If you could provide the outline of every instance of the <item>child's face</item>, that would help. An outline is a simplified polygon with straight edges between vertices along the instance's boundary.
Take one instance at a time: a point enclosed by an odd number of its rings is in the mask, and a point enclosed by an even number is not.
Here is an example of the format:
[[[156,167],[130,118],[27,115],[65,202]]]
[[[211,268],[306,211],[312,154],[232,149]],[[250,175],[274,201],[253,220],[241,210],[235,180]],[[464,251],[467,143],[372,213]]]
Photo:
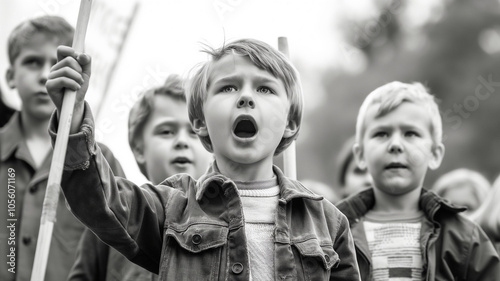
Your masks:
[[[203,110],[205,118],[204,122],[195,120],[194,124],[199,134],[203,136],[210,136],[215,156],[218,162],[223,161],[240,164],[254,164],[271,161],[274,153],[282,138],[293,136],[296,125],[288,121],[288,114],[290,106],[283,82],[268,72],[257,67],[246,57],[235,55],[226,55],[213,65],[213,71],[210,77],[210,84]]]
[[[47,93],[45,85],[50,69],[57,62],[56,54],[57,44],[56,40],[49,40],[44,34],[35,34],[29,43],[23,46],[18,56],[15,60],[12,66],[8,69],[6,78],[10,88],[17,88],[20,97],[22,101],[22,110],[31,116],[40,119],[48,119],[55,108],[53,103]]]
[[[444,146],[440,144],[433,146],[433,141],[430,129],[431,123],[428,111],[421,105],[404,102],[395,109],[382,117],[374,118],[379,105],[369,107],[365,120],[366,128],[362,141],[362,146],[355,145],[355,154],[361,166],[366,166],[372,176],[375,187],[385,193],[392,195],[402,195],[421,187],[428,167],[434,169],[439,167],[444,151]]]
[[[199,177],[205,172],[213,158],[211,154],[203,146],[197,136],[193,131],[188,116],[187,106],[185,102],[177,100],[167,96],[157,95],[154,98],[154,109],[144,127],[142,138],[143,142],[143,153],[136,153],[137,162],[145,163],[149,179],[155,184],[160,183],[169,176],[180,173],[186,173],[195,178]]]
[[[349,164],[346,171],[345,178],[345,184],[343,188],[345,197],[349,196],[352,194],[356,193],[373,185],[371,176],[365,167],[365,169],[359,168],[354,158]]]

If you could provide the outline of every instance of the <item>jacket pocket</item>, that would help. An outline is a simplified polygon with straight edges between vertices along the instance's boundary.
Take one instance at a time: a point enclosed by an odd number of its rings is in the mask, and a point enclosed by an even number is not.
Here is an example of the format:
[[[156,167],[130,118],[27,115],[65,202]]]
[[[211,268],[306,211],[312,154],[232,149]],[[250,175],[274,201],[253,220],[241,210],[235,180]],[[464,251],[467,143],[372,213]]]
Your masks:
[[[305,280],[329,280],[330,272],[333,267],[337,267],[340,262],[339,256],[334,250],[332,245],[327,244],[322,246],[317,239],[309,239],[309,240],[293,243],[301,258],[295,260],[300,260],[300,266],[298,266],[298,275],[302,271]]]
[[[227,243],[228,228],[225,226],[209,224],[194,224],[182,229],[171,227],[167,228],[165,232],[164,243],[164,248],[162,254],[162,262],[160,270],[160,276],[169,280],[218,280],[219,278],[223,251],[224,247]]]

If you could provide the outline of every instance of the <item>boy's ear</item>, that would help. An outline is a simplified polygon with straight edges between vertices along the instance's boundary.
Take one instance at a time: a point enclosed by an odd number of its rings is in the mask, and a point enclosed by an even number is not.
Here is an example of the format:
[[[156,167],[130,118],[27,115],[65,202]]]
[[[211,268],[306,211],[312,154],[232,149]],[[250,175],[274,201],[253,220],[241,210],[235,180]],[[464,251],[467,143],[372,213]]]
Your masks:
[[[10,89],[14,89],[16,87],[14,79],[14,70],[12,67],[12,66],[7,69],[5,79],[6,77],[7,85],[8,85]]]
[[[208,136],[208,132],[207,127],[205,121],[198,119],[194,119],[193,124],[193,126],[192,126],[195,133],[199,136],[204,137]]]
[[[297,128],[297,123],[293,120],[289,120],[284,132],[283,138],[289,138],[293,136],[297,131],[298,127]]]
[[[352,148],[355,160],[359,168],[364,170],[365,169],[367,168],[366,162],[364,158],[364,152],[362,146],[357,143],[355,143]]]
[[[440,167],[443,157],[444,157],[445,149],[444,145],[442,143],[438,143],[440,144],[434,146],[431,150],[432,155],[431,159],[428,164],[429,169],[434,170],[435,170]]]
[[[137,163],[142,164],[140,165],[145,165],[146,161],[144,154],[143,148],[136,145],[132,150],[133,153]]]

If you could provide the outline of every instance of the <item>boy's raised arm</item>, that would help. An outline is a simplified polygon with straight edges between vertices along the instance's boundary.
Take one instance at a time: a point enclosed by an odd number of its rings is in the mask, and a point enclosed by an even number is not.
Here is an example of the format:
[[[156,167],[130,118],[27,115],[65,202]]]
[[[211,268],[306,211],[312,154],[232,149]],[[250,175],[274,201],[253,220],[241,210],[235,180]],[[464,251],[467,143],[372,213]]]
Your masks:
[[[86,55],[78,55],[70,48],[61,46],[58,50],[59,62],[52,68],[47,85],[47,89],[58,110],[61,110],[64,88],[69,88],[77,91],[72,127],[68,142],[61,187],[72,212],[80,221],[88,227],[102,240],[119,251],[129,259],[153,272],[158,272],[161,251],[165,202],[171,189],[166,189],[159,190],[150,185],[138,186],[122,178],[115,177],[94,138],[94,120],[89,106],[84,100],[90,75],[90,57]],[[49,126],[49,133],[54,143],[56,137],[58,124],[54,113]]]

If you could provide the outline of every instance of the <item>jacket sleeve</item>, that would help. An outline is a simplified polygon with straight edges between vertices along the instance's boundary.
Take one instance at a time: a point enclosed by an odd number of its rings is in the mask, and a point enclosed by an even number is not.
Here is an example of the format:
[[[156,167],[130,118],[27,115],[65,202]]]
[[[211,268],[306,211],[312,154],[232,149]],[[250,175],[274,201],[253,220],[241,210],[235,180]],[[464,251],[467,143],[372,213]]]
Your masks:
[[[492,243],[482,229],[478,226],[476,226],[472,233],[468,251],[469,255],[466,256],[465,264],[466,264],[464,275],[462,280],[466,280],[470,281],[477,280],[486,281],[500,280],[500,262],[499,257]]]
[[[170,188],[158,189],[150,185],[144,185],[140,187],[123,178],[115,177],[94,138],[94,123],[90,108],[86,102],[84,118],[79,132],[69,137],[61,187],[72,212],[81,222],[89,228],[104,242],[115,248],[130,260],[144,267],[153,272],[158,272],[161,252],[163,226],[165,218],[164,213],[164,207],[169,196]],[[49,133],[54,141],[57,129],[57,116],[53,114],[49,127]]]
[[[338,214],[337,225],[336,230],[334,233],[336,237],[332,237],[334,244],[334,249],[339,256],[340,262],[336,268],[332,268],[331,273],[330,280],[360,281],[360,275],[355,251],[354,242],[350,229],[348,221],[344,214],[337,210]]]
[[[98,143],[99,146],[102,152],[104,157],[107,161],[115,177],[116,176],[126,178],[125,173],[121,165],[110,149],[105,145],[101,143]]]
[[[68,281],[106,281],[107,263],[109,252],[109,246],[100,241],[89,229],[86,229],[82,235],[77,249],[75,262],[69,274]]]

